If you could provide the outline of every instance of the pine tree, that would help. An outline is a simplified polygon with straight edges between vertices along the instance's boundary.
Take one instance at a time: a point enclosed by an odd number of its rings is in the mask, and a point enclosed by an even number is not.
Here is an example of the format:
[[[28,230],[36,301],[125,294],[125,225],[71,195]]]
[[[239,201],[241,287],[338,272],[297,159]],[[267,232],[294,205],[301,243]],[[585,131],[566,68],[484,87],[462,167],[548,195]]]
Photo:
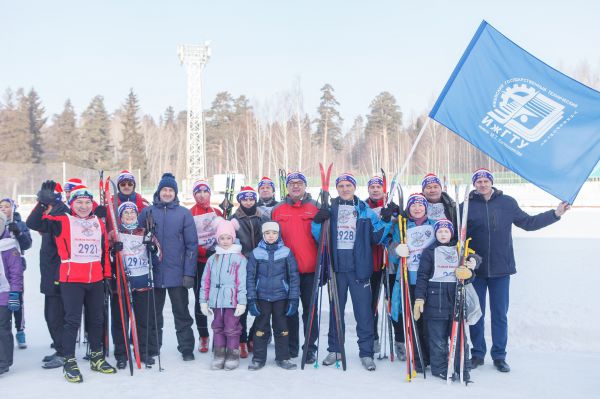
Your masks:
[[[79,129],[77,128],[76,113],[69,98],[64,105],[63,111],[59,114],[55,114],[53,118],[53,123],[44,141],[46,144],[46,151],[47,159],[52,159],[60,162],[64,162],[81,165],[83,159],[82,154],[87,147],[81,145],[81,140],[79,134]],[[54,155],[51,158],[49,152]]]
[[[81,115],[80,149],[82,150],[82,159],[92,167],[100,169],[107,169],[113,167],[112,147],[110,133],[110,118],[104,104],[104,98],[100,95],[93,97],[88,106]]]
[[[139,105],[137,96],[131,88],[122,110],[122,139],[120,144],[121,150],[122,160],[127,163],[127,167],[131,170],[139,169],[146,170],[146,160],[144,138],[141,129],[139,115]]]
[[[42,129],[47,120],[44,116],[45,109],[41,105],[41,101],[36,91],[32,88],[25,98],[26,100],[26,108],[30,137],[30,144],[32,148],[32,162],[36,163],[40,163],[43,157]]]
[[[212,103],[211,108],[206,113],[206,152],[208,159],[213,159],[217,161],[217,164],[207,163],[207,171],[209,175],[226,170],[230,170],[231,166],[229,162],[230,158],[228,153],[229,149],[228,144],[232,134],[232,125],[234,114],[234,100],[231,94],[227,92],[219,92],[216,96]],[[227,162],[223,165],[223,160]]]
[[[385,169],[389,169],[390,165],[390,159],[389,152],[390,144],[388,140],[389,135],[398,133],[402,122],[402,114],[396,102],[395,97],[388,92],[384,91],[377,96],[373,100],[370,105],[371,112],[367,117],[367,124],[365,128],[365,136],[368,142],[375,144],[377,151],[383,153],[382,165]]]
[[[28,108],[28,102],[23,89],[18,89],[15,96],[9,88],[5,94],[4,103],[0,109],[0,136],[2,139],[2,144],[0,147],[0,161],[11,162],[27,163],[31,162],[32,156],[31,136],[29,131]]]
[[[330,145],[337,151],[342,150],[341,135],[341,131],[343,120],[337,109],[339,103],[333,94],[334,90],[331,85],[325,84],[321,89],[321,101],[317,111],[320,116],[314,122],[316,125],[316,130],[314,137],[316,144],[321,145],[323,150],[322,161],[325,165],[328,145]]]

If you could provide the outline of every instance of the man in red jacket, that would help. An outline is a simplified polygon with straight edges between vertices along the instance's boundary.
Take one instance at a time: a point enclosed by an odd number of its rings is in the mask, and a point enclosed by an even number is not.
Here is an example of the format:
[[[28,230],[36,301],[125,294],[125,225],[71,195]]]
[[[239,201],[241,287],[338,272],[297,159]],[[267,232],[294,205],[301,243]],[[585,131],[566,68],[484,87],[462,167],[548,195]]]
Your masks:
[[[200,308],[199,299],[201,280],[208,258],[215,253],[216,235],[216,228],[219,220],[223,215],[221,210],[210,206],[211,188],[208,181],[202,179],[195,182],[193,186],[193,193],[196,204],[191,208],[191,212],[194,218],[198,236],[198,255],[196,279],[194,289],[195,299],[195,319],[200,338],[198,351],[202,353],[208,352],[209,348],[209,334],[207,322],[207,317],[203,315]]]
[[[308,327],[308,316],[315,273],[317,252],[317,245],[311,233],[311,223],[318,210],[316,203],[306,191],[307,185],[306,177],[300,172],[294,172],[287,175],[286,182],[288,194],[284,200],[274,207],[271,216],[273,221],[279,222],[282,239],[285,245],[290,248],[297,261],[300,275],[300,295],[303,311],[302,317],[305,334]],[[298,313],[288,318],[288,324],[290,336],[290,351],[291,357],[297,357],[299,352],[299,317]],[[317,323],[313,323],[313,327],[309,337],[307,363],[314,363],[316,359],[316,340],[318,336],[318,328]]]

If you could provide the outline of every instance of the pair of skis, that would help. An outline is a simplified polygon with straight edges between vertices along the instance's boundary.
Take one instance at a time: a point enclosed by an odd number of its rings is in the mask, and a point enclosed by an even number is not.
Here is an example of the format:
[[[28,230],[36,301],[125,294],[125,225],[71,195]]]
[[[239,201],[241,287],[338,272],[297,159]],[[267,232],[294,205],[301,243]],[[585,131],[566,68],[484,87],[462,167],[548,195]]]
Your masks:
[[[223,219],[227,220],[233,207],[233,203],[232,202],[235,189],[235,185],[236,175],[233,173],[228,172],[226,178],[225,201],[226,205],[223,210]]]
[[[320,298],[322,298],[322,287],[326,280],[328,285],[330,312],[333,312],[336,338],[341,359],[341,364],[343,371],[347,369],[344,342],[344,332],[342,328],[336,277],[333,267],[331,252],[330,233],[330,221],[328,219],[322,223],[321,228],[314,281],[311,294],[311,298],[308,316],[308,326],[305,333],[303,350],[301,362],[301,370],[305,367],[309,350],[309,343],[315,320],[317,313],[317,303],[319,303],[318,310],[318,326],[320,329]],[[320,168],[322,187],[320,196],[321,208],[329,209],[329,192],[332,164],[329,165],[326,174],[322,164],[319,164]],[[316,361],[313,367],[318,368],[318,341]],[[339,360],[336,360],[336,367],[340,367]]]
[[[287,195],[287,184],[286,186],[287,175],[286,171],[283,169],[279,169],[278,171],[279,181],[280,201],[284,201]]]
[[[465,343],[467,338],[466,323],[466,292],[464,280],[458,280],[456,287],[451,332],[449,343],[449,348],[447,378],[447,384],[451,384],[457,377],[461,383],[469,384],[464,378],[465,354]],[[459,187],[457,183],[455,187],[456,208],[457,216],[457,230],[459,234],[458,248],[459,254],[459,266],[464,266],[468,253],[467,239],[466,236],[469,201],[469,191],[468,187],[466,188],[462,212],[461,216],[459,202]],[[459,371],[457,376],[455,370],[455,361],[458,356],[459,360]]]
[[[116,251],[115,256],[115,269],[117,292],[121,322],[126,353],[129,365],[131,375],[133,375],[133,361],[134,357],[138,369],[141,369],[141,360],[139,350],[139,346],[136,319],[133,309],[133,303],[130,286],[126,275],[122,253]],[[103,192],[104,205],[108,208],[109,212],[112,232],[114,232],[116,241],[119,241],[120,221],[116,216],[116,210],[118,206],[117,188],[115,183],[108,177],[105,182]],[[129,330],[131,330],[131,339],[133,346],[133,355],[131,352],[129,334]],[[125,319],[127,314],[129,326],[127,324]]]

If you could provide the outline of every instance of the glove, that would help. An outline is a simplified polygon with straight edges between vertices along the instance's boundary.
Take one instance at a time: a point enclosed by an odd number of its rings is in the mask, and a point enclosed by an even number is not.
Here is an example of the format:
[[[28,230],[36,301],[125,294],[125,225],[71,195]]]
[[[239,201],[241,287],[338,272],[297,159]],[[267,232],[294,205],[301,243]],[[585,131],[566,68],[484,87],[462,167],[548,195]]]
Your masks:
[[[472,270],[465,266],[461,266],[457,268],[456,267],[455,274],[457,279],[462,280],[466,280],[472,277],[473,273]]]
[[[123,250],[123,242],[117,241],[116,241],[113,243],[112,250],[114,253],[119,252]]]
[[[148,242],[150,243],[146,243],[147,247],[151,254],[156,255],[158,251],[158,247],[152,242]]]
[[[12,312],[16,312],[20,310],[21,306],[20,297],[20,293],[18,292],[11,292],[9,293],[8,306],[8,310]]]
[[[205,316],[209,317],[208,316],[213,314],[212,310],[209,308],[208,303],[201,303],[200,306],[201,313]]]
[[[325,208],[321,208],[315,215],[313,221],[318,224],[322,224],[322,223],[330,218],[330,212],[329,210]]]
[[[413,310],[413,316],[415,321],[419,320],[423,312],[425,301],[424,299],[416,299],[415,302]]]
[[[233,207],[233,205],[226,199],[224,199],[219,206],[219,207],[223,212],[225,214],[229,215],[231,210]]]
[[[381,217],[382,221],[386,222],[390,222],[391,219],[394,214],[398,214],[399,210],[399,206],[392,202],[386,207],[381,209]]]
[[[291,299],[288,301],[288,305],[286,315],[288,317],[295,315],[298,311],[299,301],[298,299]]]
[[[189,289],[193,287],[194,285],[194,277],[186,276],[185,277],[184,275],[182,284],[184,288]]]
[[[409,256],[409,249],[407,244],[403,244],[401,243],[396,247],[395,251],[398,256],[401,257],[405,258]]]
[[[260,316],[261,313],[255,301],[254,302],[253,300],[248,302],[248,308],[249,312],[252,316],[256,317]]]
[[[465,262],[465,266],[471,270],[473,270],[476,268],[477,264],[476,258],[470,257],[468,258],[467,258]]]
[[[12,222],[8,224],[8,230],[16,237],[18,237],[21,233],[21,231],[17,224],[18,223]]]
[[[94,212],[95,216],[96,216],[99,218],[106,218],[107,214],[106,206],[100,205],[98,206],[97,206]]]
[[[237,304],[235,309],[234,314],[235,317],[239,317],[241,316],[245,313],[246,309],[246,305],[241,304]]]
[[[48,180],[42,184],[40,191],[37,194],[37,198],[40,203],[46,206],[51,205],[56,199],[56,195],[55,197],[54,191],[56,184],[53,180]]]

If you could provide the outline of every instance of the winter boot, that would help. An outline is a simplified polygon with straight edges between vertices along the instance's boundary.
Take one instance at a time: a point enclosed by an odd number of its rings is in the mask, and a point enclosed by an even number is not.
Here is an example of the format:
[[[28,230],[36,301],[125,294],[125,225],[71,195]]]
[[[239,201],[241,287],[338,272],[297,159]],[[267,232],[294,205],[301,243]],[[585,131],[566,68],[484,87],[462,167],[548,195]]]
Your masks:
[[[312,364],[316,362],[317,362],[316,353],[311,351],[307,353],[306,362],[306,364]]]
[[[281,368],[287,370],[293,370],[297,368],[297,364],[293,363],[288,359],[285,360],[276,360],[276,364]]]
[[[373,352],[375,353],[379,353],[381,350],[381,344],[379,340],[380,339],[375,339],[373,343]]]
[[[370,371],[374,371],[376,368],[376,366],[374,362],[372,357],[360,357],[361,363],[366,370]]]
[[[240,349],[236,349],[232,350],[231,349],[227,349],[227,353],[224,368],[226,370],[231,370],[236,369],[239,365],[240,353]]]
[[[322,364],[326,366],[329,366],[334,364],[339,360],[341,360],[341,354],[339,353],[333,352],[329,352],[329,353],[323,361]]]
[[[244,359],[248,357],[248,348],[246,343],[240,343],[239,350],[239,357]]]
[[[53,354],[45,356],[42,360],[43,364],[44,363],[48,362],[55,358],[58,354],[59,353],[55,352]]]
[[[79,383],[83,382],[83,378],[80,371],[75,358],[71,357],[66,359],[63,368],[63,372],[64,376],[67,381],[75,383]]]
[[[21,349],[26,349],[27,347],[26,341],[25,332],[21,330],[16,333],[16,339],[18,344],[18,348]]]
[[[406,359],[405,344],[401,342],[395,342],[395,347],[397,359],[400,361],[405,361]]]
[[[50,360],[46,362],[42,365],[42,368],[47,369],[52,369],[62,367],[65,365],[64,360],[61,356],[55,355],[54,357],[50,357]]]
[[[504,373],[509,372],[510,372],[510,368],[506,361],[503,359],[495,359],[493,362],[497,370]]]
[[[251,364],[248,366],[248,370],[252,371],[256,371],[259,370],[264,367],[265,363],[256,360],[252,360]]]
[[[201,353],[207,353],[209,350],[209,338],[207,337],[200,337],[200,339],[198,351]]]
[[[484,359],[479,357],[473,356],[472,355],[471,362],[471,368],[474,369],[484,364]]]
[[[194,361],[195,359],[195,357],[193,353],[191,352],[187,352],[189,353],[183,353],[182,356],[183,361]]]
[[[106,361],[102,352],[90,352],[90,362],[91,370],[99,372],[105,374],[113,374],[118,371]]]
[[[217,347],[216,349],[215,347],[214,355],[213,359],[211,363],[211,369],[214,370],[219,370],[224,368],[224,366],[226,359],[226,348],[224,347]]]

